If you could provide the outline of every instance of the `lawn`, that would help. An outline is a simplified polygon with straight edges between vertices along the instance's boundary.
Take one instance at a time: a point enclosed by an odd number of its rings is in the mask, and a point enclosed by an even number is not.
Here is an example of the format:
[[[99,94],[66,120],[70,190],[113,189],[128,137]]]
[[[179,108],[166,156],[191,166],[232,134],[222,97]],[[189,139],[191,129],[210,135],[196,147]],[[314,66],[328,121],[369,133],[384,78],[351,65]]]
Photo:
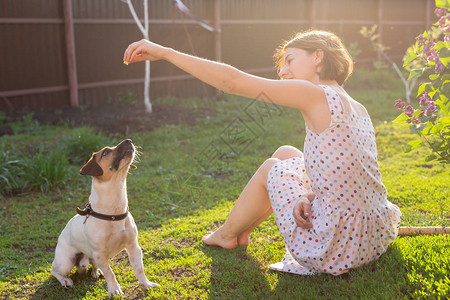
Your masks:
[[[132,139],[142,153],[128,178],[129,206],[139,229],[139,243],[143,249],[145,271],[149,280],[161,284],[160,288],[142,292],[134,276],[126,254],[122,253],[110,262],[126,299],[253,299],[406,298],[447,298],[450,294],[450,243],[448,235],[407,237],[399,237],[380,259],[363,267],[337,277],[324,274],[305,277],[271,271],[266,266],[283,258],[283,243],[272,216],[252,233],[250,246],[229,250],[206,246],[201,241],[202,235],[223,223],[237,197],[256,168],[281,145],[288,144],[302,148],[305,131],[301,114],[293,109],[273,106],[251,100],[226,95],[214,102],[204,99],[159,99],[152,102],[192,108],[207,107],[217,110],[216,116],[199,119],[195,125],[167,125],[151,132],[129,132],[126,137]],[[67,222],[75,213],[75,207],[85,204],[90,188],[90,179],[77,174],[83,160],[87,158],[97,145],[114,145],[126,136],[99,132],[92,128],[71,128],[65,125],[47,126],[28,119],[14,121],[14,134],[0,137],[2,156],[0,163],[1,175],[6,176],[8,172],[18,172],[17,176],[8,177],[12,196],[2,195],[0,202],[0,299],[98,299],[107,297],[106,282],[102,279],[92,279],[89,274],[78,275],[74,269],[70,275],[74,282],[73,288],[65,288],[49,273],[58,236]],[[364,74],[349,81],[349,93],[367,107],[376,129],[379,160],[389,200],[398,205],[403,213],[402,225],[425,226],[449,226],[450,212],[449,169],[441,164],[423,161],[428,150],[419,148],[409,153],[403,151],[407,141],[415,139],[407,127],[390,123],[397,115],[392,102],[402,96],[402,84],[392,76],[379,81],[385,85],[373,86],[373,80],[385,76]],[[27,169],[33,179],[19,171],[28,165],[39,166]],[[232,133],[233,128],[240,128],[242,132],[238,139]],[[29,188],[22,191],[16,190],[21,183]],[[35,181],[37,177],[46,177],[53,180]],[[52,171],[52,165],[61,166]]]

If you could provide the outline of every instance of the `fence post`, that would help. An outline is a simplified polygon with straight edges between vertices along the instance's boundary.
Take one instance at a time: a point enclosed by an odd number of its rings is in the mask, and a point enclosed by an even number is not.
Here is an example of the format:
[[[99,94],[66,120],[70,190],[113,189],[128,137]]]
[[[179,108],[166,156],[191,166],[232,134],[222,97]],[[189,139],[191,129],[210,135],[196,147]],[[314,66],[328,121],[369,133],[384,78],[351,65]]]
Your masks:
[[[68,73],[68,81],[70,98],[70,102],[71,106],[77,107],[79,103],[78,98],[78,89],[77,74],[76,65],[75,46],[75,42],[73,22],[72,0],[64,0],[63,4],[64,16],[65,37],[66,45],[66,54]]]
[[[215,44],[214,48],[215,58],[216,61],[221,62],[222,60],[222,52],[221,25],[221,17],[220,0],[214,0],[214,27],[216,30],[214,33],[214,38]],[[216,97],[220,96],[223,93],[219,90],[216,90]]]
[[[426,0],[425,19],[425,26],[426,30],[431,27],[431,21],[430,17],[431,9],[431,2],[430,0]]]
[[[221,41],[221,15],[220,4],[220,0],[214,0],[214,28],[218,31],[215,31],[215,59],[216,61],[220,61],[222,60]]]
[[[311,29],[314,29],[316,26],[316,1],[314,0],[310,0],[310,25]]]
[[[383,27],[382,29],[383,21],[383,0],[378,0],[378,12],[377,19],[378,35],[378,43],[381,44],[382,44],[383,40],[382,42]],[[377,61],[381,61],[381,54],[378,50],[377,53]]]

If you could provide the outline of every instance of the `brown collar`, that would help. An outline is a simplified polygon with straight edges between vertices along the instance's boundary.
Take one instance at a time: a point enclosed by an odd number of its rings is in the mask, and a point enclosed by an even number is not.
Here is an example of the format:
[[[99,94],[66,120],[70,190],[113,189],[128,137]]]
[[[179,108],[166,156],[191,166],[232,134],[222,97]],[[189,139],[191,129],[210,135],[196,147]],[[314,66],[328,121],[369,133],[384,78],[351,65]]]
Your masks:
[[[122,220],[128,216],[128,208],[127,206],[127,210],[124,214],[116,215],[107,215],[95,212],[92,208],[90,203],[87,203],[84,209],[82,210],[78,207],[76,207],[76,210],[79,215],[84,216],[86,215],[86,218],[84,222],[85,223],[88,217],[92,216],[99,219],[110,221],[117,221]]]

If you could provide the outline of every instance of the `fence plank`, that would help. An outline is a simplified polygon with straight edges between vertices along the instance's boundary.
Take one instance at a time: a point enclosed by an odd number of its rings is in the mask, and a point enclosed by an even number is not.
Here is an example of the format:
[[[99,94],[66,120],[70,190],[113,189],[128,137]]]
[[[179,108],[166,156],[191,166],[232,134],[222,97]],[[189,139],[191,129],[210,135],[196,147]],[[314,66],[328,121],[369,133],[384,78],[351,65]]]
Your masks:
[[[75,41],[73,23],[72,0],[64,0],[64,14],[65,34],[66,48],[68,76],[70,96],[70,104],[75,107],[79,105],[78,96],[78,86],[77,75],[76,62],[75,45]]]

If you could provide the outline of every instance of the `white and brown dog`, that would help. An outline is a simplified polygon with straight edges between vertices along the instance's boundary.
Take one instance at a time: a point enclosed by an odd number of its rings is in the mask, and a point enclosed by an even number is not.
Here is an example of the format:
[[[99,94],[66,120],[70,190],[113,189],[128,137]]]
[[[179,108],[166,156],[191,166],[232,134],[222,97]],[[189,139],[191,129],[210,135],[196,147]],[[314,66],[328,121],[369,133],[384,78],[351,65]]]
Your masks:
[[[76,264],[79,273],[85,272],[88,265],[92,263],[92,274],[93,278],[103,275],[107,283],[109,296],[123,294],[108,261],[124,249],[128,252],[129,258],[136,277],[143,288],[155,287],[160,285],[151,282],[146,278],[143,267],[142,252],[138,242],[136,225],[132,216],[128,211],[128,202],[126,186],[126,178],[130,168],[136,168],[132,163],[135,156],[135,148],[131,140],[127,139],[112,148],[106,147],[94,153],[88,162],[80,169],[80,174],[93,176],[91,192],[89,202],[84,210],[77,209],[78,214],[70,220],[60,235],[55,251],[55,258],[52,264],[51,274],[55,276],[63,286],[68,287],[73,285],[73,281],[66,276]]]

